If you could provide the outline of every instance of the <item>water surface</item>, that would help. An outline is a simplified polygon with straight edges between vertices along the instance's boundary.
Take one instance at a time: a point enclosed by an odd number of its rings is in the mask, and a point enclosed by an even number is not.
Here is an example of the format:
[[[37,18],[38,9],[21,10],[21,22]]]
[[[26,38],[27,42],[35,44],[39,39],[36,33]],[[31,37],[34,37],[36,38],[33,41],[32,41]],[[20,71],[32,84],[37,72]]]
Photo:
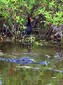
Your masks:
[[[31,47],[31,51],[29,52],[28,48],[24,46],[24,47],[20,45],[22,44],[15,43],[11,44],[13,43],[2,43],[4,44],[0,44],[0,50],[2,50],[2,52],[0,52],[0,59],[1,57],[4,58],[16,58],[29,57],[33,59],[37,62],[45,61],[50,62],[48,65],[34,64],[33,63],[26,65],[27,64],[23,65],[22,65],[15,63],[3,61],[0,61],[0,85],[57,85],[55,84],[59,85],[63,85],[63,50],[59,47],[53,47],[55,46],[51,47]]]

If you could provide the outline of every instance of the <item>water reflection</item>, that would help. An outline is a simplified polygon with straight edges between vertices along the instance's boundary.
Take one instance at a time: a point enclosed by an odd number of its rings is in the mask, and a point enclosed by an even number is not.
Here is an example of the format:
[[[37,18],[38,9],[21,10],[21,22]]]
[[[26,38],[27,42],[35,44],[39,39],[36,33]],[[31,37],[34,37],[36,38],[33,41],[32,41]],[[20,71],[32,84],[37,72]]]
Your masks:
[[[2,80],[0,80],[0,85],[2,85]]]
[[[29,52],[29,48],[25,47],[22,47],[18,44],[14,45],[16,44],[6,43],[8,44],[4,44],[0,46],[0,51],[1,49],[3,54],[0,58],[4,60],[2,61],[0,61],[0,77],[1,77],[0,81],[0,85],[48,85],[46,84],[55,85],[63,85],[63,62],[62,58],[63,56],[63,52],[61,48],[57,47],[49,48],[51,47],[46,48],[48,47],[36,48],[32,48]],[[34,63],[38,63],[36,64],[31,64],[33,63],[30,61],[26,61],[26,62],[24,61],[26,60],[21,57],[25,57],[23,56],[30,58]],[[20,65],[22,63],[27,63],[29,64],[21,65]],[[21,62],[20,59],[24,60],[22,61],[24,62]],[[19,65],[18,61],[20,61],[20,63]],[[31,62],[30,65],[29,62],[30,62]],[[61,62],[60,60],[61,58]],[[53,80],[53,84],[52,82]],[[15,63],[16,62],[18,63]],[[48,63],[49,62],[51,63]]]
[[[46,69],[52,71],[56,72],[63,73],[63,70],[60,70],[52,68],[51,68]]]
[[[58,58],[60,59],[63,58],[63,52],[61,48],[59,47],[57,47],[56,50],[55,56],[53,57]]]

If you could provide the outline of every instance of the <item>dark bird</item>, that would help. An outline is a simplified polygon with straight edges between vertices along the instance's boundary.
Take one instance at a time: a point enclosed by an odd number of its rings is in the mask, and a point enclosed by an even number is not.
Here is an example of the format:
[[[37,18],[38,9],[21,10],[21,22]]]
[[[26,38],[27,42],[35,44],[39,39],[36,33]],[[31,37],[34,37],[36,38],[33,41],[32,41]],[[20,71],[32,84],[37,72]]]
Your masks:
[[[23,36],[30,35],[32,31],[31,21],[32,21],[31,17],[29,15],[27,19],[28,21],[26,26],[26,30],[22,32],[22,34]]]

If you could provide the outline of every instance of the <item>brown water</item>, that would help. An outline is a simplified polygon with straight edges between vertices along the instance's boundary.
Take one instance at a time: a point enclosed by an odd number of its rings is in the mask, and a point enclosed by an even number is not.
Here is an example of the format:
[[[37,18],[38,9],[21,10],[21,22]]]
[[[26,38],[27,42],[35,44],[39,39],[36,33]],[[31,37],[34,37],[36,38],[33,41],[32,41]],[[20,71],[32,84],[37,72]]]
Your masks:
[[[0,53],[0,57],[11,58],[16,58],[25,57],[23,56],[27,57],[27,56],[34,59],[34,60],[38,62],[42,61],[46,61],[50,62],[50,64],[45,66],[46,65],[35,64],[37,65],[32,64],[28,65],[22,65],[22,66],[18,64],[4,61],[0,61],[0,85],[63,85],[63,50],[59,47],[35,47],[36,46],[31,47],[31,51],[29,53],[29,48],[26,47],[28,46],[24,47],[17,43],[2,43],[4,44],[0,44],[0,51],[1,49],[3,53],[4,54]]]

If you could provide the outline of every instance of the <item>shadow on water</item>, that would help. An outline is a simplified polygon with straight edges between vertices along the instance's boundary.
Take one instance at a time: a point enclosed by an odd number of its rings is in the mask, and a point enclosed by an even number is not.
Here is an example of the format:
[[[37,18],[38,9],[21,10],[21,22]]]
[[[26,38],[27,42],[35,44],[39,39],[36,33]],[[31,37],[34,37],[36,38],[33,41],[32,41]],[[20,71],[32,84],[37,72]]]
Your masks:
[[[59,85],[63,85],[63,81],[62,83],[63,79],[63,49],[62,51],[61,47],[52,47],[54,48],[48,47],[33,47],[33,48],[30,46],[21,46],[20,44],[16,43],[4,43],[0,45],[0,51],[1,49],[0,56],[0,85],[33,85],[31,84],[36,85],[57,85],[55,84]]]

